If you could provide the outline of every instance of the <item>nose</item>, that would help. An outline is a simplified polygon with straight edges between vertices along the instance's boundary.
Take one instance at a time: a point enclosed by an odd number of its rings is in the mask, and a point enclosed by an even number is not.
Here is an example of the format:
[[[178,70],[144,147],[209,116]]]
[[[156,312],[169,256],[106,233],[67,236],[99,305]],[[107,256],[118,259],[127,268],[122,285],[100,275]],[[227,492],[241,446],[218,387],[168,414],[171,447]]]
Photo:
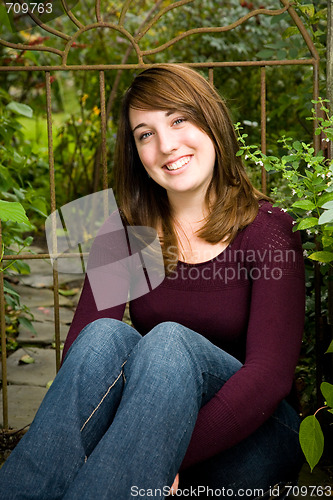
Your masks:
[[[160,152],[165,155],[168,155],[174,151],[178,148],[178,143],[177,138],[175,133],[169,129],[163,129],[158,135]]]

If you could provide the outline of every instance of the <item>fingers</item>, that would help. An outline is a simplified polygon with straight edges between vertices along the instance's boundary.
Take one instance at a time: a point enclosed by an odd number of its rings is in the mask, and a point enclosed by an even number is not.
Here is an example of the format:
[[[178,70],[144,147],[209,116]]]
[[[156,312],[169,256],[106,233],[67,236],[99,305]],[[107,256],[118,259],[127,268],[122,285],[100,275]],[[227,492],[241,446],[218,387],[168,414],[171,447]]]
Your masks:
[[[179,484],[179,472],[176,476],[174,481],[170,489],[169,495],[174,495],[176,492],[178,488]]]

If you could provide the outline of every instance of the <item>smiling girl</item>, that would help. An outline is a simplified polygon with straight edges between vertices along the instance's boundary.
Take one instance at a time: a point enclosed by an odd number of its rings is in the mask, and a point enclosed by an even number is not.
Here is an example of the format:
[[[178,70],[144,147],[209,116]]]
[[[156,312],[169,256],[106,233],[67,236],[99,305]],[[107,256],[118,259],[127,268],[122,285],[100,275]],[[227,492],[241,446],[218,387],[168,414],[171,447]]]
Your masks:
[[[115,161],[116,192],[124,226],[147,226],[157,231],[162,247],[166,276],[160,286],[129,303],[133,328],[122,321],[125,304],[98,311],[92,287],[87,277],[64,350],[64,362],[30,429],[1,471],[0,498],[93,499],[164,498],[171,486],[180,488],[184,496],[207,497],[228,495],[234,498],[270,496],[274,485],[280,484],[274,491],[283,494],[282,485],[297,478],[301,456],[298,440],[299,417],[285,399],[290,392],[301,343],[304,317],[304,268],[299,234],[292,231],[292,219],[278,208],[273,208],[268,199],[251,185],[239,156],[237,140],[226,106],[213,87],[199,74],[183,65],[156,65],[138,75],[125,95],[119,125]]]

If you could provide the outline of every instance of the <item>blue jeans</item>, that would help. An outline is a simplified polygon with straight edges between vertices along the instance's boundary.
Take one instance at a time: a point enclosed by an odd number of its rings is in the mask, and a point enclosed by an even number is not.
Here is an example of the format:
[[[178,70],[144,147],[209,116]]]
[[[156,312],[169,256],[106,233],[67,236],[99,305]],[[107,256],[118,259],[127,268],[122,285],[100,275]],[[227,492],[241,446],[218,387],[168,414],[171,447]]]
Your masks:
[[[28,432],[22,439],[0,471],[0,496],[1,500],[20,499],[57,499],[76,500],[113,499],[120,500],[164,498],[179,469],[187,449],[199,410],[241,366],[240,362],[197,333],[176,323],[168,322],[160,324],[142,338],[136,330],[124,323],[113,319],[99,319],[85,327],[71,347]],[[288,480],[298,466],[300,454],[298,442],[298,416],[287,403],[282,402],[275,414],[255,433],[237,446],[181,473],[180,488],[194,484],[220,488],[233,488],[236,499],[240,488],[261,488],[265,491],[278,482]]]

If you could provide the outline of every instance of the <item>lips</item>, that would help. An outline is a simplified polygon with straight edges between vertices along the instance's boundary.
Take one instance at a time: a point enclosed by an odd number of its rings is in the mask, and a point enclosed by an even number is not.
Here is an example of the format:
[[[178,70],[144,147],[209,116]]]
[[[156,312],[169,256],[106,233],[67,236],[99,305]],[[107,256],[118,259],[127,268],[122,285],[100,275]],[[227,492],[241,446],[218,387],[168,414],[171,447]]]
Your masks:
[[[172,162],[170,162],[164,165],[163,168],[165,168],[170,171],[178,170],[179,169],[185,165],[189,163],[192,157],[191,155],[187,156],[184,156]]]

